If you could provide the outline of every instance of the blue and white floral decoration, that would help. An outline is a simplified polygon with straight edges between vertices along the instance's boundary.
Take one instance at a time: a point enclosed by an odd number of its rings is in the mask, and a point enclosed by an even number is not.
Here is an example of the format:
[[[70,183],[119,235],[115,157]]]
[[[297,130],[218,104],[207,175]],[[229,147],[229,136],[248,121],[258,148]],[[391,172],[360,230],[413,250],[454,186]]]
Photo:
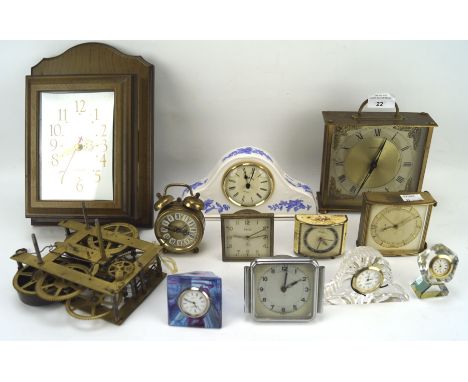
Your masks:
[[[285,178],[287,182],[294,186],[302,189],[306,192],[312,195],[314,195],[311,187],[308,185],[295,180],[291,177],[289,175],[285,174]]]
[[[246,146],[248,147],[242,147],[235,150],[231,152],[222,159],[223,162],[228,159],[234,156],[236,156],[242,154],[247,154],[251,155],[252,154],[256,154],[264,157],[270,161],[270,162],[274,162],[271,156],[264,152],[264,151],[254,147]]]
[[[204,185],[208,182],[208,178],[206,178],[203,180],[197,181],[189,186],[193,189],[191,190],[194,191],[200,187]],[[183,194],[184,195],[188,193],[189,193],[188,189],[184,189]]]
[[[276,203],[272,205],[268,205],[268,208],[273,211],[281,211],[281,213],[284,209],[287,213],[292,211],[296,212],[300,210],[309,210],[313,207],[307,203],[306,205],[302,199],[296,199],[294,200],[289,200],[287,201],[283,200],[278,203]]]
[[[203,210],[206,214],[213,210],[217,209],[219,214],[228,211],[230,208],[230,206],[226,204],[222,204],[217,202],[212,199],[208,199],[204,201],[204,206],[205,206]]]

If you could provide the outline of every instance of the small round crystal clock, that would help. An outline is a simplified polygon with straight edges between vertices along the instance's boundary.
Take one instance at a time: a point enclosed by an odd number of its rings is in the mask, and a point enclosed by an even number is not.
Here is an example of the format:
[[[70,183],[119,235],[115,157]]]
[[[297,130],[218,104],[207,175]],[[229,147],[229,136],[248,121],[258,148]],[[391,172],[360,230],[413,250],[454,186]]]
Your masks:
[[[446,283],[452,280],[453,277],[458,264],[458,256],[443,244],[437,244],[420,253],[418,256],[418,264],[421,275],[410,285],[418,298],[426,298],[444,296],[448,295],[449,292],[445,284]]]
[[[205,204],[199,198],[199,193],[194,195],[190,186],[182,183],[174,183],[166,186],[163,195],[157,193],[158,199],[154,206],[155,211],[160,211],[154,223],[154,230],[156,238],[166,251],[174,253],[198,252],[198,245],[202,239],[204,231],[204,216],[202,210]],[[166,193],[169,187],[178,186],[187,188],[191,194],[182,199],[178,197],[175,201],[173,196]]]

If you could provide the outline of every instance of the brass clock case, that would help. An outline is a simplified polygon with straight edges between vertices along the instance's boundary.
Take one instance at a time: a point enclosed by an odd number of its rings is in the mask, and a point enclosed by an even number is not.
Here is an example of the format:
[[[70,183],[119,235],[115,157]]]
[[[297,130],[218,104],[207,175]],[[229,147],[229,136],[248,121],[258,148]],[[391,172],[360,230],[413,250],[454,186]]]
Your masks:
[[[382,193],[368,192],[364,193],[357,242],[357,246],[370,246],[376,248],[385,256],[395,256],[416,255],[427,247],[425,240],[430,220],[432,209],[437,203],[428,191],[417,193],[407,193],[394,192]]]
[[[419,192],[422,186],[433,130],[437,125],[428,113],[401,113],[396,104],[396,112],[362,112],[363,107],[367,104],[367,99],[360,107],[358,112],[332,111],[321,112],[325,121],[320,190],[317,194],[319,212],[338,211],[359,211],[362,204],[362,193],[367,192]]]
[[[238,206],[242,207],[246,207],[250,208],[259,206],[265,203],[274,192],[274,179],[271,173],[268,168],[259,163],[252,161],[243,161],[232,166],[224,173],[222,181],[222,189],[225,197],[232,203]],[[269,182],[269,187],[268,194],[260,201],[256,203],[252,204],[244,204],[237,201],[230,196],[227,191],[228,185],[228,177],[231,172],[242,166],[251,166],[256,167],[260,169],[265,172],[268,178]]]

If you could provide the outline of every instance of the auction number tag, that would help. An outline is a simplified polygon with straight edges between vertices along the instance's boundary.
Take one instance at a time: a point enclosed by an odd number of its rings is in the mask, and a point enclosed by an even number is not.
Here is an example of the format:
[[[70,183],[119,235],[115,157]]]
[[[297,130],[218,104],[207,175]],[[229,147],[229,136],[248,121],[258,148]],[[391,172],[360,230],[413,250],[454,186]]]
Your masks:
[[[408,202],[420,201],[424,200],[420,194],[408,194],[404,195],[400,195],[403,200],[403,201]]]
[[[383,93],[376,93],[369,97],[367,106],[370,108],[387,109],[393,109],[395,108],[396,98],[389,93],[385,93],[381,92]]]

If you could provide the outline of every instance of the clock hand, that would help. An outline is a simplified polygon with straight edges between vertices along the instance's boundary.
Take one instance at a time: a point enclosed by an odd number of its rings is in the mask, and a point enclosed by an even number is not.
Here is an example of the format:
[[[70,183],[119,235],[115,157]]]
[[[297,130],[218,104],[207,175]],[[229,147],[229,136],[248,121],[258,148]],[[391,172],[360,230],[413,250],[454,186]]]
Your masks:
[[[417,218],[419,217],[417,216],[412,216],[414,217],[407,218],[400,222],[396,224],[391,225],[393,226],[388,226],[381,229],[381,231],[385,231],[392,228],[397,229],[403,225],[407,224],[408,222]]]
[[[382,143],[379,147],[377,152],[375,156],[371,161],[369,169],[367,173],[356,192],[355,195],[358,195],[361,190],[373,172],[377,167],[378,163],[379,160],[384,147],[387,141],[385,138]]]
[[[322,239],[320,236],[318,239],[318,244],[316,249],[318,250],[320,246],[321,242],[322,244]]]
[[[69,167],[71,162],[74,157],[74,156],[77,151],[82,149],[82,147],[80,144],[83,138],[84,137],[80,137],[77,144],[76,143],[75,148],[65,169],[62,175],[61,180],[61,184],[63,184],[64,177]]]
[[[287,281],[288,272],[286,269],[285,274],[283,285],[280,289],[283,293],[285,293],[287,289],[286,283]]]
[[[262,234],[262,235],[251,237],[250,238],[250,239],[254,239],[264,237],[268,237],[268,235],[266,234]]]
[[[299,279],[290,283],[285,286],[286,289],[291,288],[289,287],[293,286],[302,280],[303,279]]]
[[[255,170],[255,168],[252,168],[252,173],[249,180],[249,185],[253,177]]]
[[[252,234],[247,236],[247,238],[251,238],[253,236],[265,230],[264,229],[263,227],[262,229]]]

